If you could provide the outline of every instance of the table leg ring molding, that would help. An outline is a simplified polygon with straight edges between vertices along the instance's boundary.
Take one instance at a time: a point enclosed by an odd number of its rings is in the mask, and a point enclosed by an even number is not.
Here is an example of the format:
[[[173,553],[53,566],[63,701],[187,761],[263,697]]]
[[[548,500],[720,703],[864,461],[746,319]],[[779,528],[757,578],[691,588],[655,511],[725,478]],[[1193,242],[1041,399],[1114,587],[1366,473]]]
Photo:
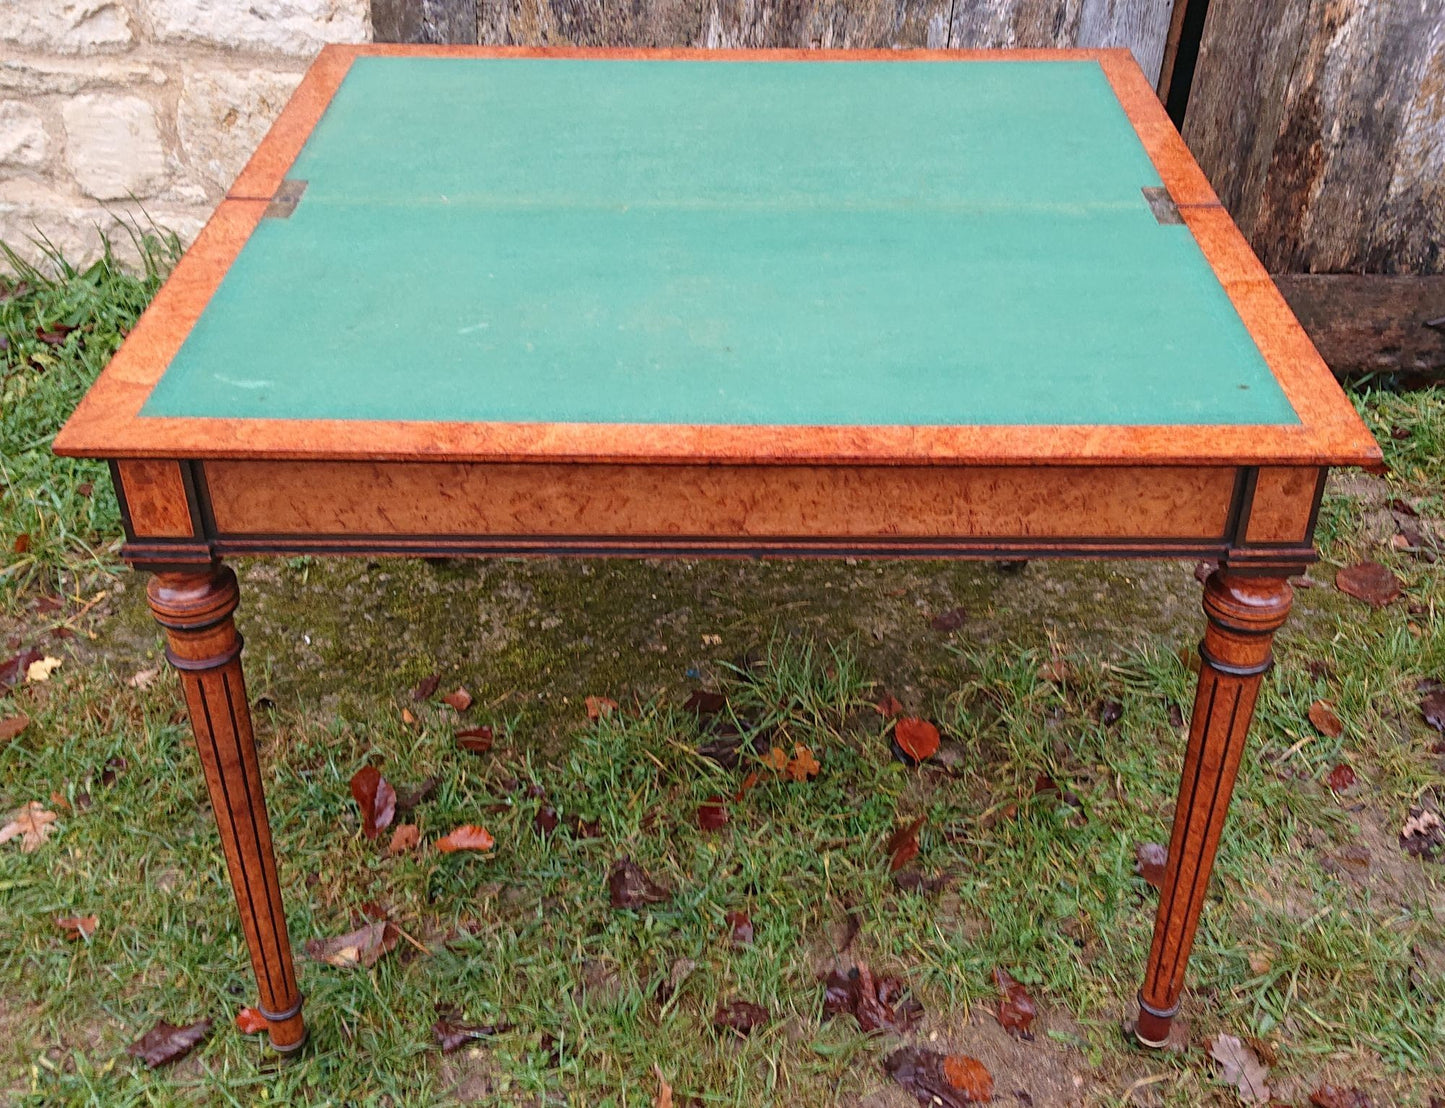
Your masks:
[[[1179,1007],[1178,1003],[1166,1009],[1158,1009],[1145,1002],[1141,992],[1137,997],[1139,1008],[1139,1014],[1135,1029],[1135,1036],[1141,1044],[1149,1048],[1158,1049],[1166,1045],[1172,1019],[1177,1014]]]

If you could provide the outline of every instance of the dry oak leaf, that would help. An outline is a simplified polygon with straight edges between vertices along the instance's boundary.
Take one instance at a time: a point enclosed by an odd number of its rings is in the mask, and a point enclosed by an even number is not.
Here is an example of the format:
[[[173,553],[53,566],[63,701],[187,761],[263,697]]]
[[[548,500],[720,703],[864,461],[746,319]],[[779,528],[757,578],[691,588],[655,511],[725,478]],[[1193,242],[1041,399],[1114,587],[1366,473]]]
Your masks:
[[[375,767],[365,766],[353,775],[350,781],[350,789],[363,818],[362,833],[366,839],[375,839],[392,821],[395,813],[396,799],[395,791]]]
[[[373,967],[382,957],[396,946],[400,936],[399,930],[387,920],[376,920],[356,930],[331,939],[311,939],[306,944],[306,950],[312,958],[340,968]]]
[[[789,760],[785,751],[778,747],[773,747],[760,759],[764,765],[780,773],[786,770]]]
[[[473,704],[473,696],[463,687],[458,687],[455,691],[442,697],[442,701],[458,712],[465,712]]]
[[[53,830],[57,817],[56,813],[46,810],[40,802],[33,801],[11,813],[6,823],[0,827],[0,845],[18,836],[21,840],[21,852],[33,853],[46,841]]]
[[[852,1014],[862,1032],[869,1033],[885,1030],[907,1032],[923,1017],[923,1004],[908,995],[902,979],[891,974],[875,978],[866,963],[860,961],[851,971],[833,969],[824,980],[824,1016],[830,1018],[845,1013]]]
[[[1341,1088],[1328,1083],[1323,1083],[1311,1094],[1310,1103],[1318,1108],[1370,1108],[1370,1101],[1362,1091],[1355,1087]],[[1432,1100],[1432,1104],[1437,1102]]]
[[[765,1007],[742,1000],[733,1000],[725,1004],[720,1004],[714,1016],[713,1025],[720,1029],[729,1029],[741,1036],[749,1035],[753,1030],[766,1024],[770,1018],[770,1012]]]
[[[921,815],[899,828],[892,834],[885,844],[884,851],[890,855],[890,872],[895,873],[916,857],[920,850],[918,836],[927,816]]]
[[[423,678],[421,682],[413,689],[411,694],[414,701],[426,700],[434,694],[440,682],[440,674],[434,673]]]
[[[1263,1104],[1270,1100],[1270,1091],[1265,1081],[1269,1070],[1259,1059],[1253,1050],[1236,1037],[1222,1034],[1215,1037],[1210,1044],[1210,1054],[1220,1066],[1222,1080],[1235,1088],[1241,1100],[1247,1104]]]
[[[672,891],[656,883],[638,866],[629,859],[623,857],[610,871],[608,881],[611,906],[620,909],[636,909],[645,905],[665,902],[673,896]]]
[[[85,916],[75,916],[57,917],[54,922],[56,926],[65,932],[65,938],[71,941],[88,940],[94,932],[98,924],[98,917],[94,914]]]
[[[153,1069],[177,1060],[187,1054],[206,1037],[211,1027],[211,1020],[203,1019],[190,1025],[176,1026],[162,1020],[138,1040],[127,1047],[127,1053],[142,1060],[148,1068]]]
[[[1402,849],[1413,855],[1424,858],[1434,857],[1445,845],[1445,824],[1435,812],[1424,809],[1411,809],[1407,819],[1401,829],[1399,838]]]
[[[62,665],[62,659],[46,656],[30,663],[26,671],[26,682],[31,683],[44,682],[49,680],[54,670]]]
[[[964,1055],[943,1055],[923,1048],[907,1047],[890,1054],[884,1061],[885,1069],[899,1085],[912,1093],[920,1103],[935,1108],[963,1108],[967,1105],[989,1102],[992,1098],[994,1086],[993,1078],[985,1066],[977,1059]]]
[[[940,742],[940,735],[936,726],[929,721],[913,717],[904,717],[897,720],[894,731],[894,741],[903,752],[915,764],[921,763],[931,757],[938,749]]]
[[[1343,732],[1343,724],[1332,705],[1323,700],[1315,700],[1308,711],[1308,717],[1313,725],[1324,735],[1330,738],[1338,738]]]
[[[794,756],[788,760],[784,768],[785,774],[795,782],[803,782],[815,776],[820,772],[821,766],[809,748],[800,743],[795,743],[794,750]]]
[[[469,824],[459,826],[435,843],[436,849],[444,853],[463,851],[491,851],[495,845],[494,837],[482,826]]]
[[[269,1021],[256,1009],[251,1007],[244,1007],[237,1011],[235,1019],[235,1026],[244,1034],[255,1034],[267,1030]]]
[[[594,722],[609,716],[620,707],[616,701],[605,697],[589,696],[584,699],[588,721]]]
[[[28,716],[22,714],[11,717],[0,719],[0,746],[5,745],[20,735],[28,726],[31,721]]]
[[[1336,588],[1343,593],[1368,603],[1377,608],[1382,608],[1402,595],[1400,581],[1388,568],[1374,561],[1366,561],[1338,570],[1335,580]]]
[[[1356,782],[1356,775],[1352,767],[1343,763],[1334,766],[1327,778],[1328,785],[1334,792],[1345,792],[1354,786]]]
[[[1000,993],[1000,997],[996,1013],[999,1024],[1005,1029],[1027,1039],[1032,1039],[1031,1025],[1036,1015],[1036,1006],[1024,986],[1013,978],[1007,971],[1000,967],[994,967],[993,974],[995,983]]]
[[[408,823],[399,825],[394,830],[388,848],[388,853],[393,856],[412,851],[419,843],[419,827],[415,824]]]
[[[1136,868],[1141,877],[1150,885],[1156,889],[1161,889],[1167,863],[1167,848],[1157,843],[1140,843],[1136,849]]]
[[[473,753],[480,754],[488,753],[494,742],[494,732],[492,726],[484,725],[479,727],[458,731],[455,736],[456,743],[460,749]]]

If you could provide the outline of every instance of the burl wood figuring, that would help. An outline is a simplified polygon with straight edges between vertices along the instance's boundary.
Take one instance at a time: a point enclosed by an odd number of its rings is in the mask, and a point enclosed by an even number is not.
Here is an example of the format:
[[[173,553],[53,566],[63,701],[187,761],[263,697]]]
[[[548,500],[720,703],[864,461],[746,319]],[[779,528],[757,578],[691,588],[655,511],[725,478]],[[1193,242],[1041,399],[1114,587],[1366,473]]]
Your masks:
[[[1379,466],[1381,452],[1217,199],[1127,52],[600,51],[536,48],[327,47],[244,172],[54,444],[59,454],[110,459],[127,539],[122,555],[135,567],[156,571],[148,595],[180,675],[272,1041],[283,1052],[303,1044],[305,1029],[241,669],[236,576],[219,561],[230,555],[609,555],[1205,558],[1223,567],[1207,581],[1201,669],[1158,917],[1139,1004],[1138,1039],[1151,1047],[1164,1043],[1174,1014],[1259,687],[1291,602],[1287,578],[1314,561],[1313,531],[1329,466]],[[597,422],[314,418],[146,416],[142,410],[248,242],[269,219],[304,219],[307,198],[267,215],[356,59],[370,56],[619,60],[768,61],[1097,62],[1179,216],[1162,234],[1190,235],[1298,421],[1153,425],[1143,422],[955,426]]]

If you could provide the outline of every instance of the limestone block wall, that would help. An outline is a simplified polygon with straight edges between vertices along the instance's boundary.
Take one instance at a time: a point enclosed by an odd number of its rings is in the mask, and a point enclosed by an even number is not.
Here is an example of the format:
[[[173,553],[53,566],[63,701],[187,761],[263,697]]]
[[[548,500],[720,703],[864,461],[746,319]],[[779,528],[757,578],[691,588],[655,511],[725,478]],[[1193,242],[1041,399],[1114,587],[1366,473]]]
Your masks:
[[[94,257],[104,229],[123,250],[130,244],[120,221],[153,222],[191,240],[284,103],[312,57],[325,42],[365,41],[370,37],[369,0],[0,0],[0,238],[28,258],[40,255],[35,239],[46,238],[74,261]]]

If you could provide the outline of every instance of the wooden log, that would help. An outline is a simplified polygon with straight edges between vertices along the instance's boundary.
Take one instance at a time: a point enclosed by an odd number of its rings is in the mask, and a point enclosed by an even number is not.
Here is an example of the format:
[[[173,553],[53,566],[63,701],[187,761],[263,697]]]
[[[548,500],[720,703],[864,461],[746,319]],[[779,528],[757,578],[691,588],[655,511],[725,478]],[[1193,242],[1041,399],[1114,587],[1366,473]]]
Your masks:
[[[1273,278],[1334,374],[1342,378],[1373,374],[1389,375],[1394,383],[1412,385],[1445,381],[1445,276],[1410,277],[1342,274],[1336,275],[1281,274]]]
[[[371,11],[374,41],[391,43],[472,44],[477,42],[478,15],[477,0],[372,0]]]
[[[1212,0],[1183,133],[1221,197],[1272,272],[1445,273],[1445,7],[1411,0]]]

